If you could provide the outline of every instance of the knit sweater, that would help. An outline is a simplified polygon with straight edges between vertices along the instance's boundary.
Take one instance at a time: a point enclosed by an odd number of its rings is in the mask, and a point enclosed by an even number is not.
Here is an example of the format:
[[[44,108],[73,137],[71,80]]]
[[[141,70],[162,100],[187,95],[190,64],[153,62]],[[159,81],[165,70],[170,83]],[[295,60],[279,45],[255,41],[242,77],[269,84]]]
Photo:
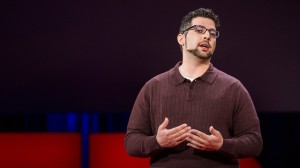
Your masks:
[[[127,130],[125,137],[125,147],[128,154],[132,156],[141,157],[151,157],[150,165],[154,168],[168,167],[173,168],[179,167],[190,168],[196,167],[201,168],[217,167],[218,168],[234,168],[239,167],[238,158],[254,157],[259,155],[262,149],[262,139],[260,131],[260,123],[254,105],[248,92],[239,80],[217,69],[211,64],[206,72],[200,77],[192,81],[187,80],[180,74],[179,69],[181,62],[178,62],[175,67],[168,71],[154,77],[145,84],[139,93],[134,104],[129,120]],[[168,129],[172,128],[185,123],[193,128],[210,135],[208,127],[212,126],[221,133],[224,139],[222,147],[219,151],[209,152],[196,149],[186,146],[187,142],[184,142],[177,146],[172,148],[162,148],[156,140],[156,136],[159,125],[164,121],[165,117],[168,117],[169,121]]]

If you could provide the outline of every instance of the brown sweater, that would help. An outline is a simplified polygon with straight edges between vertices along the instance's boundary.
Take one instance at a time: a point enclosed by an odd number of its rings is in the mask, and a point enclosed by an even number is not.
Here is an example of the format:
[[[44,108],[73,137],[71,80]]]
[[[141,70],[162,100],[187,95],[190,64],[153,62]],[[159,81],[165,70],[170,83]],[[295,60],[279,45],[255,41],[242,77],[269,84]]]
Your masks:
[[[191,82],[185,79],[180,73],[178,68],[181,63],[180,61],[174,68],[153,78],[146,83],[138,95],[132,110],[125,137],[125,147],[129,155],[139,157],[151,157],[151,167],[167,167],[174,168],[178,167],[191,168],[195,167],[200,168],[207,168],[211,167],[224,168],[235,168],[239,166],[237,159],[247,157],[254,157],[259,155],[262,149],[262,139],[260,131],[260,123],[254,106],[249,94],[240,81],[215,68],[211,64],[208,70],[200,77]],[[161,148],[155,137],[159,126],[163,121],[165,117],[169,117],[169,123],[168,128],[172,128],[181,124],[185,123],[193,128],[209,134],[209,127],[212,126],[222,134],[224,141],[222,148],[216,152],[210,152],[194,149],[187,146],[185,142],[173,148]]]

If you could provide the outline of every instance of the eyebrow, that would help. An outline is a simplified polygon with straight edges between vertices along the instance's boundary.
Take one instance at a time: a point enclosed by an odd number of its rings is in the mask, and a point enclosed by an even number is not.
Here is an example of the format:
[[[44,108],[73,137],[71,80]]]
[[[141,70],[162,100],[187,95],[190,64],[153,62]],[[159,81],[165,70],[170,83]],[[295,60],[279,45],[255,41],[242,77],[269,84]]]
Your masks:
[[[193,27],[200,26],[206,29],[212,31],[210,30],[217,31],[216,29],[212,28],[206,28],[205,26],[198,24],[196,24],[189,27],[189,28]],[[187,29],[188,29],[188,28],[187,27]]]

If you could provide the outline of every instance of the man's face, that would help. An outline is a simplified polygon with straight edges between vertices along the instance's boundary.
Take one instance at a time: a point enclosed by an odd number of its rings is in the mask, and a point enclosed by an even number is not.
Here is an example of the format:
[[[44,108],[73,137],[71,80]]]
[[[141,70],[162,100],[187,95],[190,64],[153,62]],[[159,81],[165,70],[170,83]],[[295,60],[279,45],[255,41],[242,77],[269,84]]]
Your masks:
[[[195,28],[188,30],[186,33],[184,42],[186,51],[201,59],[210,59],[212,56],[214,52],[216,45],[216,38],[212,37],[209,32],[209,30],[214,30],[216,30],[215,24],[214,21],[208,18],[201,17],[197,17],[193,19],[192,20],[192,26],[196,25],[200,25],[206,28],[207,30],[204,29],[205,33],[204,34],[200,32]]]

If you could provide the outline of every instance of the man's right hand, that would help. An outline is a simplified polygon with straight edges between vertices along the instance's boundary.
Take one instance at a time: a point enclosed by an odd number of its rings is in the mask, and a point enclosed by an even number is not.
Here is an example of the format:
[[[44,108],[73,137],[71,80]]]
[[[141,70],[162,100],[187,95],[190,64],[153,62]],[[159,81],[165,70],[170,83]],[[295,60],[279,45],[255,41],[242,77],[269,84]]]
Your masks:
[[[167,129],[169,122],[168,118],[165,118],[164,122],[159,126],[156,137],[157,141],[161,147],[172,147],[176,146],[181,143],[185,141],[185,140],[188,135],[188,131],[191,130],[191,127],[186,124],[183,124],[178,126],[171,129]]]

